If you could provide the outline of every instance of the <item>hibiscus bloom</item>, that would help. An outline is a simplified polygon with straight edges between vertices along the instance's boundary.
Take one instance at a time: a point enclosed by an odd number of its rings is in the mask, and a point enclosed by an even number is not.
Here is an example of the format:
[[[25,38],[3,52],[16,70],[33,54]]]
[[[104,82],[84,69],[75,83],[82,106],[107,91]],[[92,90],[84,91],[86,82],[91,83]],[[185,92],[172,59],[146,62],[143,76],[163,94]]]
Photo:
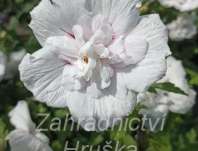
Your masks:
[[[26,102],[24,101],[20,101],[14,109],[9,113],[10,121],[12,124],[16,129],[11,132],[7,137],[7,138],[9,141],[11,149],[11,151],[52,151],[52,150],[49,146],[49,140],[45,135],[41,133],[36,130],[36,126],[34,122],[32,120],[30,116],[29,110]]]
[[[182,12],[187,11],[191,11],[197,8],[198,8],[198,0],[159,0],[160,3],[165,6],[169,7],[173,7],[177,9]]]
[[[193,38],[196,34],[197,32],[197,28],[195,24],[195,19],[193,15],[192,16],[190,15],[185,14],[178,17],[178,18],[167,25],[167,27],[169,31],[169,35],[170,39],[177,41],[181,41],[185,39],[189,39]]]
[[[55,1],[43,0],[31,13],[32,20],[30,26],[43,48],[32,54],[27,54],[22,61],[19,68],[21,79],[29,90],[33,93],[37,100],[44,102],[53,107],[68,107],[74,119],[88,131],[105,129],[113,124],[117,118],[120,118],[129,114],[135,106],[137,98],[137,94],[146,90],[149,86],[163,77],[166,71],[166,57],[171,54],[167,42],[167,31],[165,26],[161,21],[159,16],[155,14],[143,16],[139,15],[137,7],[139,0],[79,0],[73,1],[57,0]],[[86,125],[91,121],[91,126]],[[97,126],[100,122],[100,128]]]
[[[142,110],[141,112],[148,114],[156,115],[160,116],[164,114],[166,114],[170,111],[176,113],[184,114],[190,110],[193,106],[195,103],[196,92],[192,89],[189,86],[186,79],[186,73],[184,68],[181,62],[172,57],[169,57],[167,61],[168,63],[168,67],[166,75],[163,79],[158,82],[170,82],[174,84],[186,93],[189,96],[174,93],[170,92],[166,92],[161,90],[158,91],[157,94],[150,93],[148,92],[142,95],[141,94],[140,100],[143,100],[142,104],[146,106],[147,108]]]

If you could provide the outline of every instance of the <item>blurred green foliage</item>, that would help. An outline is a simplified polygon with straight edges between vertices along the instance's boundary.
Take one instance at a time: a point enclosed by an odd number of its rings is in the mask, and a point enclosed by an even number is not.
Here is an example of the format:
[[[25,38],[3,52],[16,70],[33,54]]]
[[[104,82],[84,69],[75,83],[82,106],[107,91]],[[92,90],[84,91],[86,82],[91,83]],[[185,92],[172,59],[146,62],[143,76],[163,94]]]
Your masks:
[[[77,141],[84,145],[100,145],[102,146],[111,141],[115,149],[117,140],[124,145],[137,145],[140,151],[197,151],[198,145],[198,110],[196,109],[198,106],[197,103],[192,111],[185,115],[169,114],[164,132],[159,132],[153,133],[137,131],[137,132],[111,130],[99,133],[97,132],[85,132],[84,130],[74,131],[64,130],[57,132],[50,131],[45,133],[50,139],[52,148],[56,151],[63,151],[65,146],[65,142],[69,141],[69,147],[75,147]],[[28,23],[30,22],[30,17],[29,13],[38,2],[38,0],[28,1],[30,0],[0,0],[0,51],[4,52],[8,55],[14,51],[18,51],[24,48],[29,52],[33,52],[40,48],[40,47],[32,32],[28,27]],[[50,117],[45,124],[44,127],[48,127],[53,117],[59,117],[63,121],[65,120],[65,116],[69,112],[66,110],[50,108],[33,100],[31,93],[26,90],[20,80],[17,74],[13,79],[1,81],[0,86],[0,151],[8,150],[7,144],[5,140],[6,135],[14,128],[9,124],[8,113],[16,104],[18,100],[27,100],[29,104],[33,120],[38,124],[42,120],[38,118],[37,113],[50,113]],[[169,43],[175,57],[182,60],[188,74],[189,84],[198,90],[198,36],[195,36],[193,39],[180,42],[176,42],[170,41]],[[164,23],[168,23],[176,18],[181,13],[172,8],[165,8],[161,6],[156,2],[150,3],[145,0],[145,5],[141,8],[142,14],[153,13],[159,13]],[[139,115],[134,112],[128,117],[131,118]],[[176,88],[172,90],[178,92]]]

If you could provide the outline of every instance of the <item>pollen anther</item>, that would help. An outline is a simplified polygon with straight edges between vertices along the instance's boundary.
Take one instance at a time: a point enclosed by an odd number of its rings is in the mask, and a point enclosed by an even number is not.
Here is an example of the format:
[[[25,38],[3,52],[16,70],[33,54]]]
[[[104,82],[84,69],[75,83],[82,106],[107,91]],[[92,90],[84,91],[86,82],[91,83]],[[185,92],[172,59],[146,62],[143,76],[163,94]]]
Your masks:
[[[83,60],[87,65],[89,61],[89,59],[87,55],[86,55],[83,56]]]

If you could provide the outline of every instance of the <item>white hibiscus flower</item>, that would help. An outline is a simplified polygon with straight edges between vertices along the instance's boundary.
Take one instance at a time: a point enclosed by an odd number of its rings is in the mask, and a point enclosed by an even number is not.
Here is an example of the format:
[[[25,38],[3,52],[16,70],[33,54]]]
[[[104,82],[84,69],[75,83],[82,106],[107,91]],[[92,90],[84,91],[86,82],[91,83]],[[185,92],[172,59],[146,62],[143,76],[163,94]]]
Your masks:
[[[194,21],[194,17],[190,15],[185,14],[180,16],[176,19],[176,20],[168,24],[167,27],[169,31],[169,36],[172,40],[179,41],[186,39],[190,39],[192,38],[196,35],[197,31],[196,25],[195,25]]]
[[[30,26],[43,48],[33,54],[27,54],[19,66],[21,78],[27,88],[32,91],[35,97],[42,102],[54,107],[68,107],[74,119],[88,131],[105,129],[113,124],[116,119],[128,115],[132,110],[136,103],[137,93],[144,91],[153,83],[163,77],[166,71],[166,57],[171,54],[167,42],[167,35],[166,28],[157,14],[143,16],[139,16],[137,8],[138,0],[79,0],[73,1],[57,0],[52,3],[48,0],[42,0],[40,4],[31,12],[32,19]],[[91,127],[86,125],[91,121]],[[97,127],[100,122],[100,128]]]
[[[148,108],[141,111],[142,112],[155,115],[156,113],[160,116],[164,114],[166,114],[170,111],[176,113],[184,114],[185,113],[189,111],[195,103],[195,98],[196,94],[195,91],[190,88],[187,82],[186,78],[186,74],[181,62],[172,57],[169,57],[167,61],[168,63],[168,67],[166,76],[161,80],[158,82],[170,82],[174,84],[186,93],[188,96],[183,95],[170,92],[166,92],[161,90],[158,91],[157,94],[150,93],[148,92],[139,96],[139,99],[144,101],[140,103],[144,105]]]
[[[48,144],[49,144],[49,140],[45,135],[41,133],[36,130],[36,126],[33,122],[30,115],[27,103],[24,101],[20,101],[14,109],[9,113],[10,121],[12,124],[16,129],[11,132],[7,137],[7,140],[8,138],[11,149],[11,151],[52,151]]]
[[[1,51],[0,53],[0,81],[4,78],[6,66],[6,57]]]
[[[184,12],[185,11],[190,11],[195,9],[198,8],[198,0],[159,0],[160,3],[165,6],[169,7],[173,7],[179,10],[180,11]]]

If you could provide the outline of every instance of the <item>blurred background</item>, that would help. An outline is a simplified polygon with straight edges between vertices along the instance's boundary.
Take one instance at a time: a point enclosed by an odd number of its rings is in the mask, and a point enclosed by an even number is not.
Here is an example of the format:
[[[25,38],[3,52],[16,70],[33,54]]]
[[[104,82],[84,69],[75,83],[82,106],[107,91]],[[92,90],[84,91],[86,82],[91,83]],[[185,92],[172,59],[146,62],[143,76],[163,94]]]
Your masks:
[[[0,88],[0,151],[9,150],[9,146],[5,139],[7,135],[13,128],[9,122],[8,113],[16,104],[20,100],[26,100],[29,104],[33,121],[39,123],[42,119],[35,115],[38,113],[50,113],[50,117],[47,121],[44,126],[49,127],[50,120],[54,117],[60,117],[64,122],[65,115],[69,114],[67,110],[53,109],[46,106],[35,101],[33,101],[32,94],[26,90],[19,78],[17,67],[24,54],[28,52],[31,53],[39,49],[40,46],[29,27],[30,17],[29,13],[34,6],[38,4],[39,0],[0,0],[0,52],[2,52],[1,57],[0,64],[5,63],[7,67],[5,71],[5,76],[1,77]],[[84,145],[105,145],[110,141],[114,149],[117,141],[125,145],[137,145],[140,151],[198,151],[198,104],[196,103],[191,111],[184,115],[170,113],[167,118],[164,132],[143,132],[117,131],[117,130],[98,133],[96,132],[85,132],[84,130],[74,131],[65,130],[57,132],[49,131],[45,134],[50,138],[51,142],[50,144],[55,151],[63,151],[65,146],[65,142],[69,140],[69,146],[75,148],[77,140]],[[197,92],[198,88],[198,19],[198,12],[196,9],[186,12],[182,12],[179,10],[172,7],[169,8],[160,4],[157,0],[146,0],[140,9],[142,14],[155,13],[159,13],[164,23],[168,25],[170,31],[170,36],[169,44],[174,56],[178,59],[182,60],[186,70],[189,83]],[[169,24],[176,20],[183,15],[187,19],[185,27],[187,27],[189,31],[183,33],[171,33],[177,30],[174,26]],[[137,115],[136,111],[134,111],[129,118]]]

